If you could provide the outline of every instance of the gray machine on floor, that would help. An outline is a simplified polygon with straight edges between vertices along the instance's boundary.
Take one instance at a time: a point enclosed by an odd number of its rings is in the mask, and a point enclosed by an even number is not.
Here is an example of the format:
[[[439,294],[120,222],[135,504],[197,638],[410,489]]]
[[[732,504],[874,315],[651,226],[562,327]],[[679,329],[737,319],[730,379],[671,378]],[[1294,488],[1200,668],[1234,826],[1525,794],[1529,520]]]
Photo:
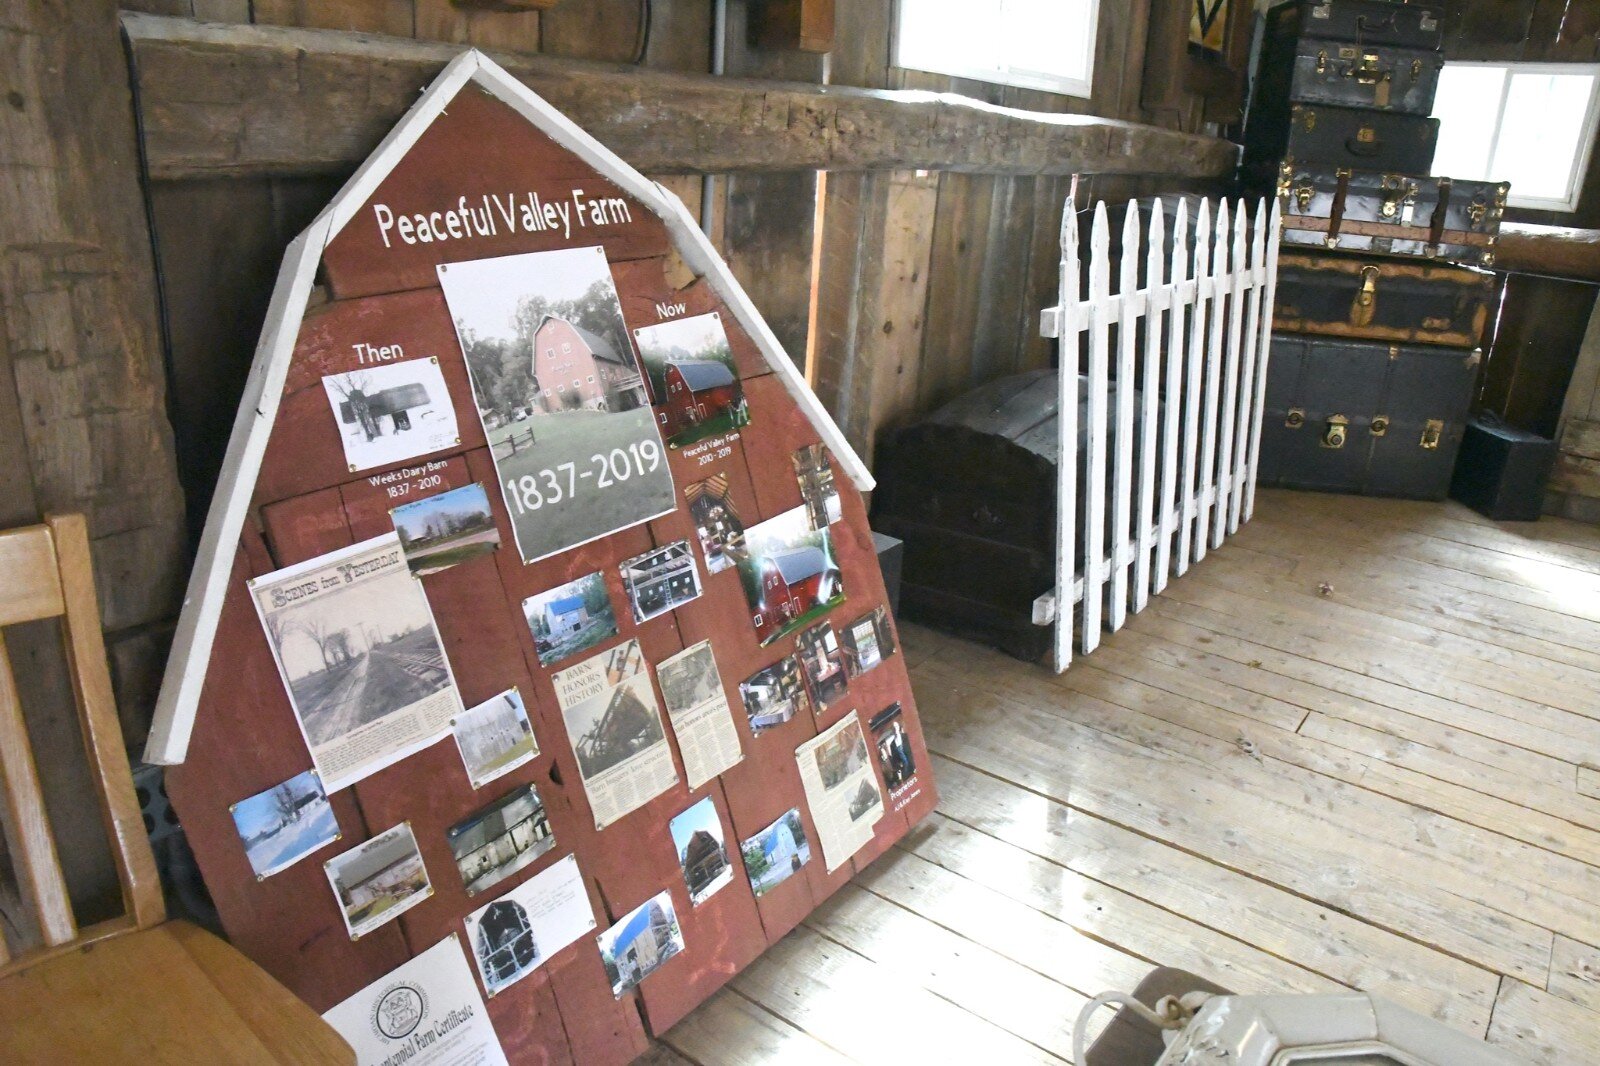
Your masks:
[[[1148,975],[1133,995],[1110,993],[1088,1001],[1074,1027],[1075,1060],[1086,1066],[1526,1066],[1525,1060],[1381,998],[1362,992],[1295,995],[1232,995],[1190,973],[1162,967]],[[1122,1008],[1093,1045],[1084,1050],[1089,1021],[1096,1011],[1112,1004]]]

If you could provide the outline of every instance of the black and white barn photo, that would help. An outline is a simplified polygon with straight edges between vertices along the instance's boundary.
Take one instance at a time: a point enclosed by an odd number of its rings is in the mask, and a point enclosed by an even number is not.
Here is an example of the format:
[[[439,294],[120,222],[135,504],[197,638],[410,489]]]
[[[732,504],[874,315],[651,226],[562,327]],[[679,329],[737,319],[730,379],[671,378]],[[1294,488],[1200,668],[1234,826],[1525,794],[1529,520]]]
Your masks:
[[[584,882],[575,857],[569,854],[464,917],[468,945],[490,998],[519,981],[597,925]]]
[[[440,366],[436,358],[418,358],[364,367],[344,373],[325,376],[322,381],[340,433],[346,459],[352,472],[386,466],[458,445],[460,437],[456,416]]]
[[[624,561],[619,566],[623,584],[628,595],[635,623],[640,623],[659,616],[699,597],[701,593],[700,580],[692,549],[687,539],[662,546]]]
[[[433,894],[433,889],[409,822],[403,822],[324,863],[324,868],[337,898],[350,935],[354,940],[392,920]]]
[[[477,917],[472,947],[488,993],[492,996],[538,965],[543,960],[527,908],[517,901],[507,898],[490,903]]]
[[[524,785],[449,829],[446,836],[469,897],[481,893],[530,864],[556,845],[543,802],[533,785]]]
[[[452,723],[452,730],[473,789],[477,788],[517,768],[538,755],[540,750],[519,691],[513,687],[461,713]]]

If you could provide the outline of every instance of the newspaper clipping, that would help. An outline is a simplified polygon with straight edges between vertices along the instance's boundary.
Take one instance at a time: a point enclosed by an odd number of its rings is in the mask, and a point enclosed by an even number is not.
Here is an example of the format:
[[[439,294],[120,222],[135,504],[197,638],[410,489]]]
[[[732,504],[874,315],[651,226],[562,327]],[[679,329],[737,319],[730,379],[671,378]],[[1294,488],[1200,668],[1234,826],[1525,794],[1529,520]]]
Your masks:
[[[852,713],[838,723],[796,749],[796,756],[806,796],[814,821],[828,872],[833,872],[873,837],[873,827],[885,809],[858,714]]]
[[[682,755],[689,788],[693,790],[735,765],[742,759],[743,753],[710,642],[702,641],[660,663],[657,672],[668,714]]]
[[[558,701],[598,830],[605,827],[679,783],[662,721],[660,709],[637,640],[630,640],[553,675]]]
[[[468,966],[458,935],[454,933],[326,1012],[323,1017],[354,1049],[358,1066],[381,1066],[403,1062],[411,1066],[506,1066],[507,1061]]]
[[[312,757],[328,794],[344,788],[444,737],[462,708],[422,585],[411,575],[397,534],[390,533],[251,580],[249,588]]]

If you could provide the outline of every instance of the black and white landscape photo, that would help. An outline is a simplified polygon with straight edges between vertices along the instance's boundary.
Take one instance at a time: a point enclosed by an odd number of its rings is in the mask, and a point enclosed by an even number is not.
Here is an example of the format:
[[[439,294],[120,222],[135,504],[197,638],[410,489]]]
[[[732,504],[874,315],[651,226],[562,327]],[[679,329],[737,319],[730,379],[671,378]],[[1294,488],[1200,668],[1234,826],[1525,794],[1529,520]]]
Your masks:
[[[523,560],[532,562],[672,511],[675,495],[662,441],[603,247],[590,246],[440,265],[438,274],[471,376],[474,396]]]
[[[403,822],[326,862],[324,868],[337,898],[350,936],[356,939],[387,923],[432,895],[433,890],[409,822]]]
[[[307,770],[263,792],[234,804],[231,811],[235,825],[257,879],[261,880],[286,868],[324,846],[340,839],[340,830],[316,770]]]
[[[350,471],[357,471],[392,465],[460,444],[460,436],[454,408],[436,357],[380,364],[322,378],[322,382],[336,422]]]
[[[513,687],[463,712],[452,723],[452,730],[472,787],[476,789],[521,766],[540,753],[520,692]]]
[[[481,484],[474,483],[393,509],[391,517],[404,549],[408,566],[418,577],[442,571],[476,556],[492,553],[500,546],[500,535],[495,525],[486,491]]]
[[[251,593],[312,756],[326,788],[334,792],[444,736],[461,707],[422,584],[409,572],[397,534],[391,533],[252,580]]]

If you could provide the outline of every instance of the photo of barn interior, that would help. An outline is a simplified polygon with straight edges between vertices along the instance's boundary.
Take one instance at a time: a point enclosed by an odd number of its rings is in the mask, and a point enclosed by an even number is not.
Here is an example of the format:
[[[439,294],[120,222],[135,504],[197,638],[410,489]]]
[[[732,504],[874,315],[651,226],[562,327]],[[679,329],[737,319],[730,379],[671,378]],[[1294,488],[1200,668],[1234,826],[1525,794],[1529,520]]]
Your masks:
[[[1592,1066],[1600,1063],[1600,87],[1600,0],[0,0],[0,779],[0,1063],[277,1062],[730,1066],[921,1061],[1136,1066]]]

